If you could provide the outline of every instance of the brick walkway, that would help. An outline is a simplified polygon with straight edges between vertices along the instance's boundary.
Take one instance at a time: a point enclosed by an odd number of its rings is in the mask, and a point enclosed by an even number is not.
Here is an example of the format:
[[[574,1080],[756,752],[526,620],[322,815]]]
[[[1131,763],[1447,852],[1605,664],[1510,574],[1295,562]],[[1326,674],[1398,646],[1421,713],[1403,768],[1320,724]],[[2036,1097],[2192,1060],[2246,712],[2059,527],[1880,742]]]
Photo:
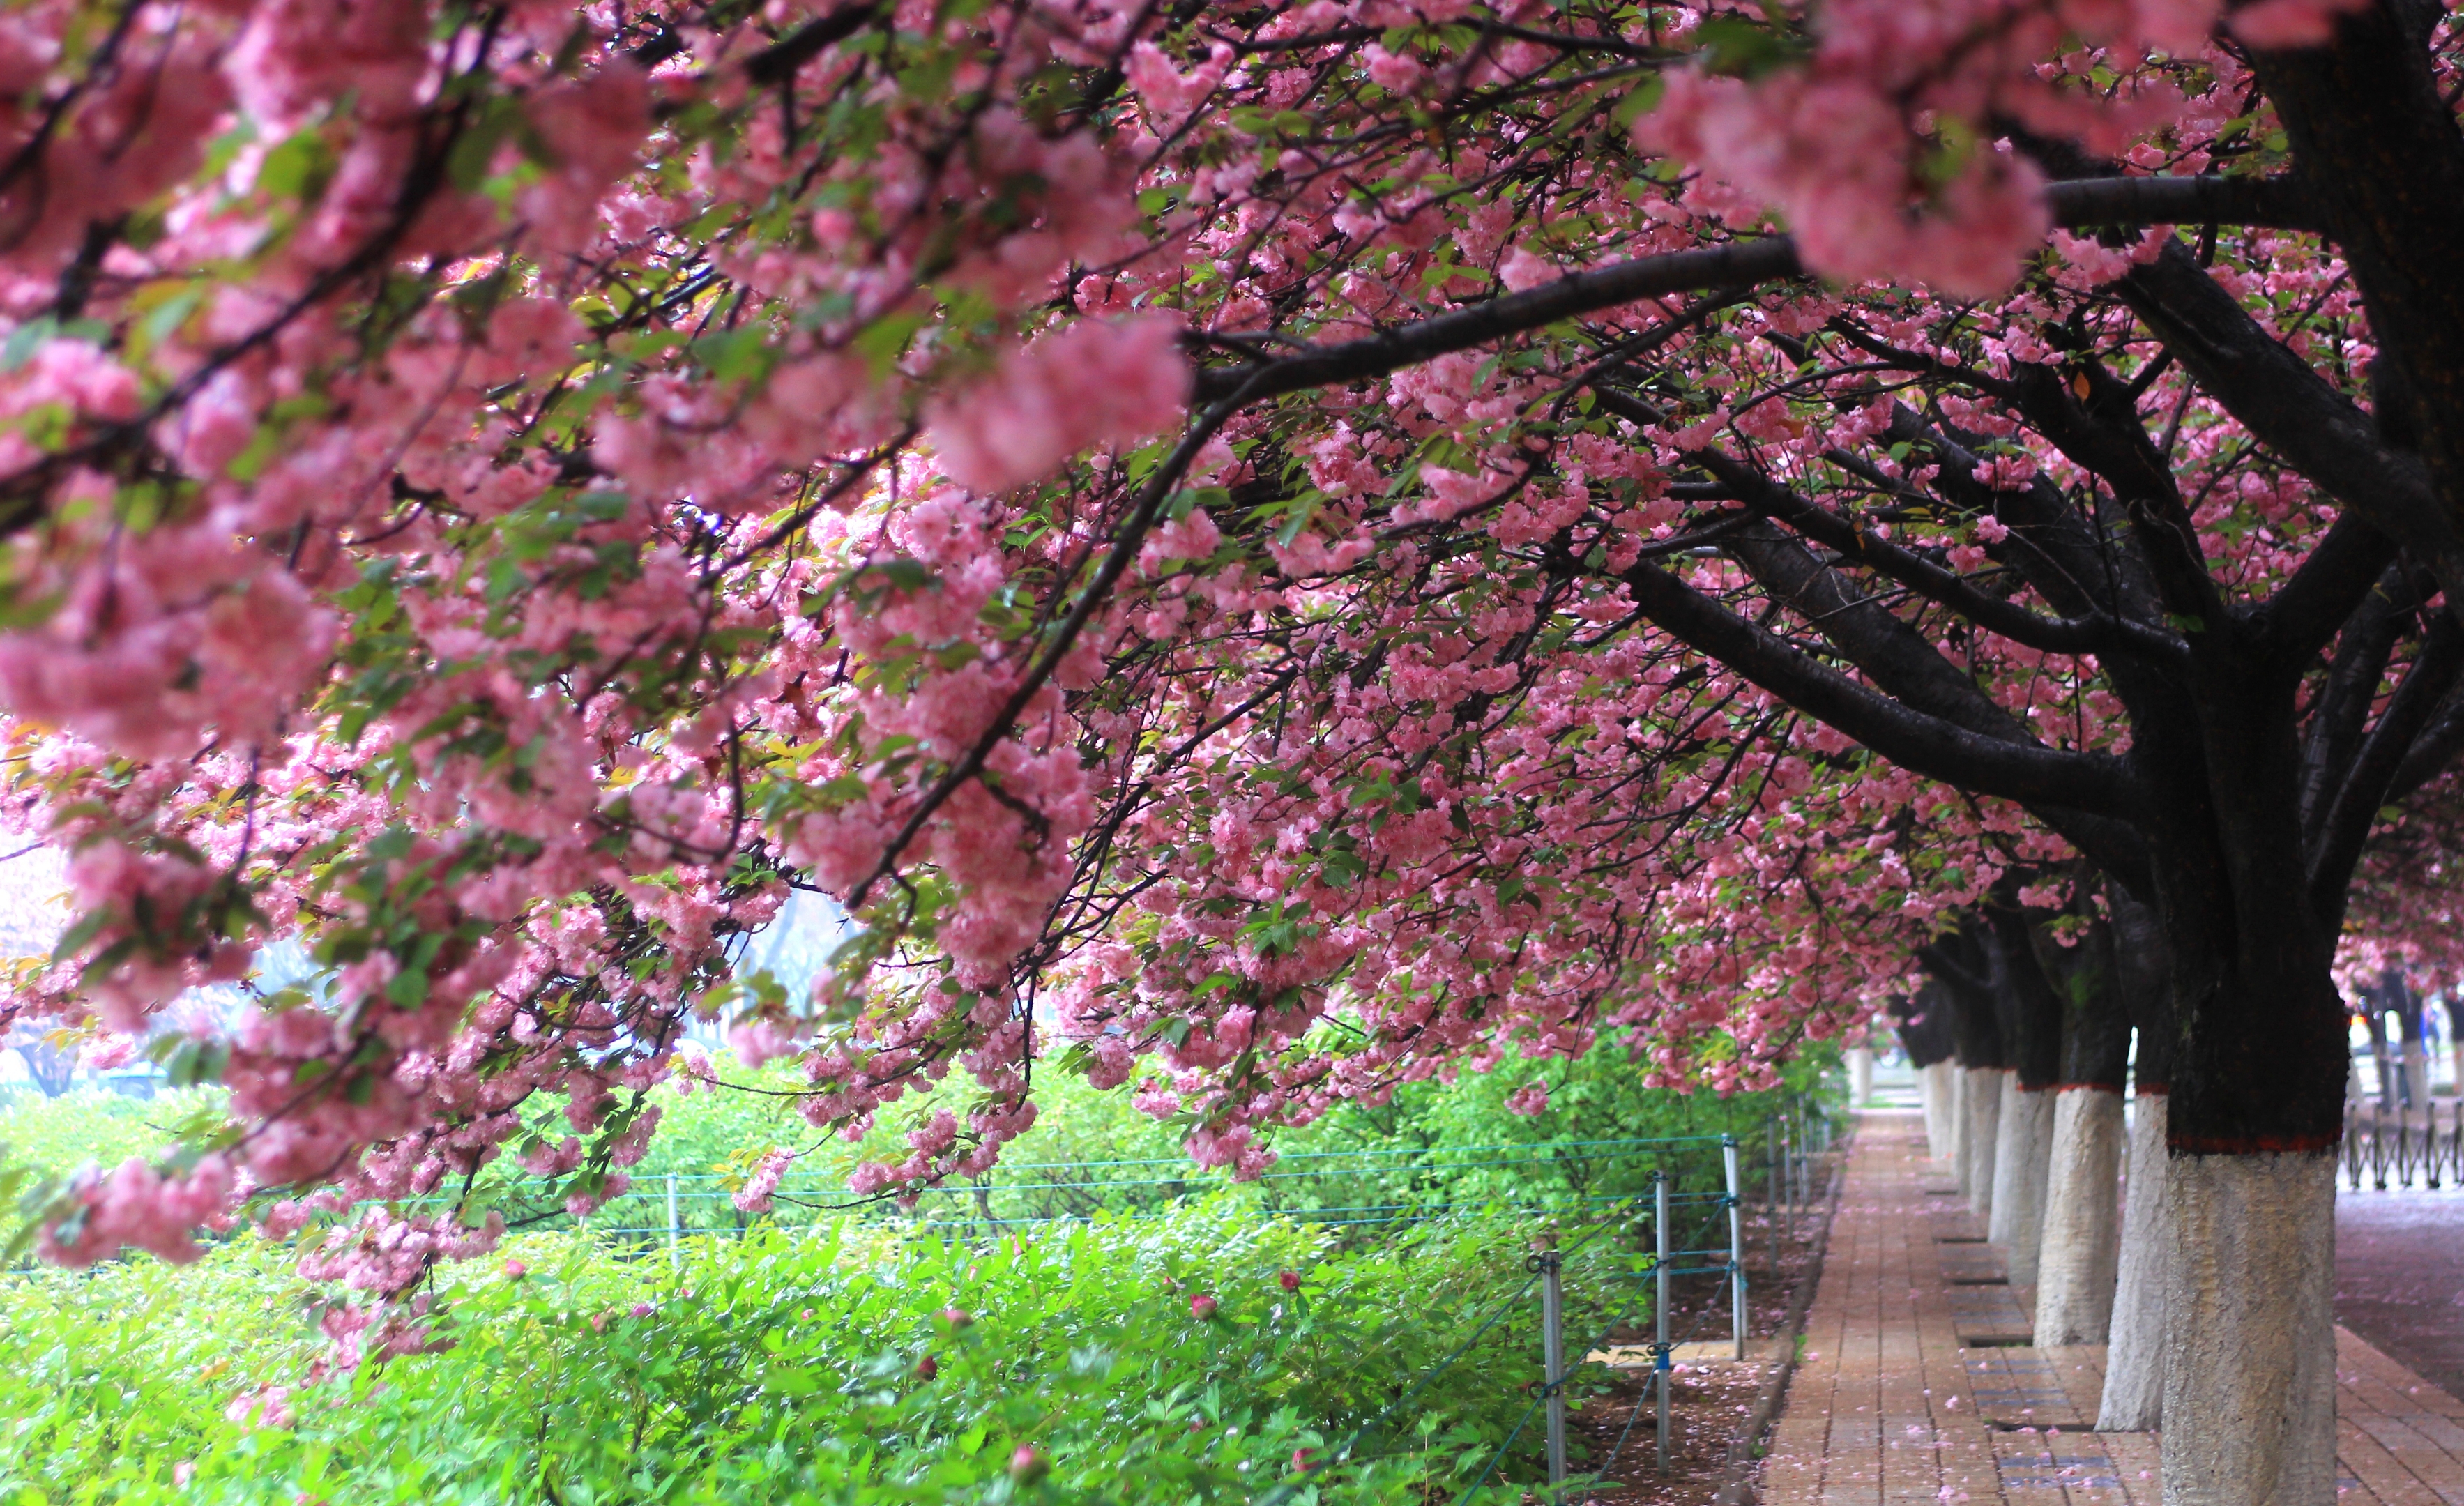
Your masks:
[[[1986,1245],[1941,1166],[1924,1159],[1922,1118],[1905,1110],[1862,1113],[1799,1364],[1771,1443],[1761,1493],[1766,1506],[1932,1506],[1947,1502],[2117,1506],[2160,1500],[2157,1435],[2092,1432],[2102,1378],[2103,1347],[2027,1348],[2032,1294],[2002,1283],[1998,1248]],[[2348,1506],[2464,1506],[2464,1405],[2340,1327],[2340,1464]]]
[[[2459,1234],[2464,1234],[2464,1189],[2371,1191],[2351,1191],[2340,1180],[2337,1217],[2337,1308],[2340,1320],[2388,1355],[2453,1395],[2464,1395],[2464,1261],[2456,1258]]]

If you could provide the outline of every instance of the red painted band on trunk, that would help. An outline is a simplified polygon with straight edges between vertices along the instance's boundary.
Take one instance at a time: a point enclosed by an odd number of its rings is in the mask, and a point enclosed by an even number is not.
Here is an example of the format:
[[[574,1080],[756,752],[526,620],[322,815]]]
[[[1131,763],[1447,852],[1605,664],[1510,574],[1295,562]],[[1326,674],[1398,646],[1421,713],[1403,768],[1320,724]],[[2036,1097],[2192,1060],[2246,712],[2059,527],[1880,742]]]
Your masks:
[[[2204,1137],[2167,1134],[2168,1149],[2177,1154],[2212,1155],[2292,1154],[2315,1154],[2334,1150],[2342,1137],[2340,1131],[2320,1135],[2231,1137]]]
[[[2169,1092],[2169,1084],[2142,1082],[2136,1085],[2136,1096],[2167,1096]]]
[[[2102,1082],[2065,1082],[2056,1085],[2055,1092],[2088,1091],[2097,1091],[2112,1093],[2118,1096],[2123,1092],[2122,1085]]]

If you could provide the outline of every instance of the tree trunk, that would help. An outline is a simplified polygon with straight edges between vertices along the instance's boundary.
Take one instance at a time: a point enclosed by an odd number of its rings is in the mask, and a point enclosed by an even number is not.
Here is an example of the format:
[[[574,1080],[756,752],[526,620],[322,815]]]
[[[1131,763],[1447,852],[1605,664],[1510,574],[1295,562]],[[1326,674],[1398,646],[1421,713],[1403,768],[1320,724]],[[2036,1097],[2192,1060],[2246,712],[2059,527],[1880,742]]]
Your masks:
[[[2167,1111],[2173,1268],[2167,1286],[2168,1360],[2163,1406],[2167,1506],[2334,1506],[2333,1151],[2342,1137],[2347,1012],[2330,972],[2348,873],[2313,873],[2299,826],[2300,782],[2291,698],[2255,675],[2202,683],[2202,780],[2159,793],[2148,813],[2155,900],[2171,961],[2176,1026]]]
[[[2000,1110],[1992,1197],[1987,1238],[2006,1247],[2010,1283],[2016,1288],[2035,1285],[2051,1161],[2056,1092],[2051,1089],[2028,1089],[2014,1072],[2006,1074],[2005,1096]]]
[[[2167,1093],[2163,1086],[2141,1082],[2132,1100],[2128,1129],[2128,1178],[2120,1260],[2111,1316],[2105,1379],[2096,1428],[2100,1431],[2152,1431],[2161,1426],[2167,1366],[2166,1317],[2173,1235],[2167,1185],[2169,1161],[2166,1146]]]
[[[2106,894],[2112,911],[2117,991],[2135,1031],[2134,1092],[2127,1133],[2128,1180],[2099,1430],[2152,1430],[2160,1427],[2167,1357],[2167,1297],[2173,1260],[2171,1216],[2167,1187],[2169,1158],[2167,1147],[2168,1088],[2178,1030],[2170,953],[2154,911],[2113,884]]]
[[[1995,1185],[2000,1118],[2005,1088],[2016,1074],[2002,1068],[1981,1068],[1967,1072],[1967,1118],[1961,1183],[1972,1211],[1990,1220]]]
[[[1873,1052],[1867,1047],[1851,1047],[1846,1052],[1852,1105],[1861,1107],[1871,1102],[1873,1094]]]
[[[2165,1383],[2163,1470],[2167,1506],[2330,1506],[2335,1500],[2335,1340],[2332,1316],[2335,1161],[2328,1153],[2298,1151],[2257,1154],[2175,1154],[2168,1172],[2177,1259],[2169,1303],[2172,1360]]]
[[[2389,1040],[2387,1055],[2395,1063],[2394,1080],[2397,1101],[2404,1107],[2418,1111],[2428,1103],[2428,1062],[2424,1027],[2427,1001],[2411,987],[2402,969],[2389,968],[2384,976],[2381,1014],[2394,1013],[2401,1038]]]
[[[1951,1085],[1957,1069],[1950,1059],[1955,1050],[1950,1007],[1942,983],[1930,980],[1915,996],[1894,995],[1888,1007],[1897,1023],[1897,1034],[1919,1081],[1920,1098],[1925,1117],[1928,1156],[1935,1160],[1950,1159],[1956,1136],[1950,1118],[1955,1097]]]
[[[75,1051],[62,1051],[38,1038],[21,1043],[16,1048],[24,1061],[30,1077],[46,1097],[60,1097],[73,1085],[78,1057]]]
[[[1932,1160],[1943,1161],[1951,1158],[1955,1141],[1951,1122],[1955,1100],[1954,1078],[1958,1069],[1950,1061],[1939,1061],[1924,1067],[1919,1073],[1921,1100],[1924,1109],[1928,1155]]]
[[[2098,1085],[2062,1088],[2057,1097],[2046,1214],[2035,1283],[2037,1291],[2034,1329],[2036,1345],[2101,1344],[2109,1340],[2120,1258],[2120,1211],[2117,1195],[2124,1136],[2124,1117],[2121,1094]]]
[[[2396,1105],[2396,1079],[2385,1026],[2385,1015],[2373,995],[2365,993],[2365,1022],[2369,1037],[2379,1107],[2391,1111]]]
[[[1967,1145],[1969,1103],[1969,1074],[1965,1068],[1955,1061],[1949,1064],[1946,1079],[1948,1090],[1945,1115],[1947,1135],[1946,1152],[1955,1181],[1963,1197],[1967,1196]]]
[[[1979,1217],[1991,1214],[2001,1090],[2007,1075],[1999,1013],[1986,978],[1991,969],[1985,928],[1971,923],[1921,953],[1935,975],[1927,990],[1948,1013],[1962,1069],[1956,1169],[1960,1191]]]
[[[2039,944],[2035,927],[2015,904],[1998,903],[1989,909],[1987,941],[1991,981],[2000,1017],[2006,1062],[2013,1070],[2002,1104],[1989,1238],[2006,1247],[2010,1283],[2027,1289],[2036,1283],[2051,1162],[2055,1096],[2060,1082],[2065,1010],[2060,990],[2039,952],[2050,949],[2069,960],[2078,950]]]
[[[2130,1032],[2115,928],[2107,920],[2093,919],[2076,944],[2061,947],[2040,931],[2035,938],[2038,961],[2057,982],[2062,1002],[2061,1083],[2057,1088],[2043,1233],[2036,1273],[2035,1341],[2040,1345],[2107,1342],[2115,1293],[2120,1237],[2119,1183],[2123,1134],[2123,1090],[2127,1076]]]

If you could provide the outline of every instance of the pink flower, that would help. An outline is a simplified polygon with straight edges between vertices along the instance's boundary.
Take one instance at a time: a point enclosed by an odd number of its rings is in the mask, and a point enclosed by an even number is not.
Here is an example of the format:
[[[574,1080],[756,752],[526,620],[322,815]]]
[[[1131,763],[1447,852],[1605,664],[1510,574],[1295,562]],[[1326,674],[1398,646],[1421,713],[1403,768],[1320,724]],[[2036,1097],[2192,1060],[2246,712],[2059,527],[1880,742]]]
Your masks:
[[[952,1306],[941,1309],[937,1317],[954,1329],[962,1329],[970,1325],[974,1320],[972,1315],[960,1308]]]
[[[518,1259],[509,1259],[504,1262],[503,1271],[508,1279],[517,1281],[523,1279],[529,1271],[526,1263]]]
[[[1014,1451],[1009,1463],[1008,1472],[1013,1480],[1022,1486],[1032,1486],[1042,1481],[1049,1473],[1049,1464],[1044,1455],[1031,1445],[1022,1444]]]
[[[1500,263],[1498,272],[1499,279],[1509,291],[1520,292],[1552,280],[1557,277],[1557,269],[1545,259],[1518,246],[1509,252]]]
[[[751,1213],[769,1212],[773,1207],[773,1197],[785,1171],[795,1159],[794,1153],[782,1148],[775,1148],[765,1155],[742,1186],[732,1195],[732,1202],[738,1210]]]
[[[1217,1298],[1210,1295],[1199,1294],[1189,1298],[1189,1306],[1192,1317],[1201,1321],[1213,1319],[1220,1306]]]
[[[1302,1278],[1296,1271],[1287,1270],[1280,1273],[1277,1279],[1282,1289],[1287,1292],[1296,1292],[1302,1284]]]
[[[917,1362],[914,1374],[923,1381],[933,1381],[938,1374],[938,1363],[933,1356],[927,1354]]]
[[[1093,446],[1125,443],[1162,430],[1178,418],[1190,389],[1190,367],[1177,343],[1178,321],[1149,314],[1115,322],[1083,321],[1003,357],[991,377],[935,406],[929,436],[946,473],[960,485],[984,495],[1004,492],[1045,476],[1070,455]]]

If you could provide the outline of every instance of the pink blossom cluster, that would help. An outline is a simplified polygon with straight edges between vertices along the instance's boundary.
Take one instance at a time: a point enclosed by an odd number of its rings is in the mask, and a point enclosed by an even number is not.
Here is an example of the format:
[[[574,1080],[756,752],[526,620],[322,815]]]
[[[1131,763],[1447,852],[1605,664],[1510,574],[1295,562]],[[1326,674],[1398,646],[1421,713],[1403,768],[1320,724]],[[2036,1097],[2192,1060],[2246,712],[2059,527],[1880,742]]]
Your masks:
[[[1985,896],[2078,856],[2042,824],[1895,766],[1649,624],[1636,590],[1653,569],[1759,622],[1772,598],[1733,551],[1745,481],[1779,487],[1858,551],[1895,549],[2019,610],[2063,610],[2014,581],[2033,501],[2092,493],[2096,475],[2008,394],[2106,381],[2164,413],[2189,539],[2249,600],[2287,579],[2336,514],[2183,371],[2153,361],[2113,287],[2168,255],[2174,236],[2046,238],[2040,169],[2001,120],[2139,173],[2200,174],[2277,125],[2236,49],[2317,35],[2334,3],[1853,3],[1763,12],[1364,0],[1171,11],[1109,0],[867,10],[780,0],[739,26],[678,6],[448,8],[429,0],[141,2],[106,50],[91,0],[45,0],[0,17],[7,131],[38,166],[0,189],[21,233],[0,247],[0,476],[14,512],[0,661],[10,829],[67,852],[78,924],[63,955],[9,973],[0,1021],[125,1042],[177,1031],[231,1105],[218,1156],[86,1174],[39,1214],[55,1259],[192,1251],[188,1231],[237,1215],[296,1240],[351,1354],[409,1354],[445,1332],[417,1296],[428,1270],[495,1243],[466,1187],[586,1215],[622,1191],[659,1123],[652,1090],[716,1085],[683,1035],[705,1020],[748,1062],[793,1060],[815,1133],[905,1132],[852,1185],[887,1197],[985,1169],[1037,1117],[1031,1083],[1069,1070],[1188,1128],[1190,1155],[1249,1177],[1273,1165],[1275,1130],[1460,1071],[1514,1070],[1517,1113],[1550,1107],[1528,1064],[1622,1038],[1651,1083],[1723,1091],[1769,1085],[1790,1052],[1863,1028],[1920,945]],[[1777,212],[1827,282],[1637,301],[1429,355],[1378,355],[1601,265],[1729,242]],[[2315,236],[2223,233],[2206,276],[2321,372],[2365,371],[2376,346],[2346,266]],[[2121,754],[2131,737],[2105,664],[1978,630],[1945,665],[2049,744]],[[2442,786],[2374,859],[2361,910],[2412,940],[2452,919]],[[839,904],[850,929],[809,986],[744,961],[799,888]],[[184,989],[242,979],[275,941],[297,942],[316,975],[217,1028],[178,1014]],[[1189,412],[1241,372],[1331,347],[1331,375]],[[1725,35],[1621,131],[1637,68]],[[790,1161],[755,1167],[737,1206],[768,1207]],[[1083,109],[1053,92],[1061,77],[1118,91]],[[1895,595],[1870,608],[1914,634],[1930,621]]]

